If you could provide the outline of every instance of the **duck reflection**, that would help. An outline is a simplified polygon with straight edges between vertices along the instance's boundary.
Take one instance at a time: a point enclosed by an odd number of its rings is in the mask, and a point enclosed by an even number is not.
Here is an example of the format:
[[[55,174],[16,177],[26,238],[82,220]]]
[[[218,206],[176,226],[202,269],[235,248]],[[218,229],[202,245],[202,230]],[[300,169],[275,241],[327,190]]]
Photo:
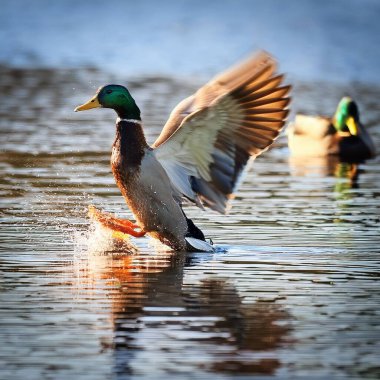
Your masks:
[[[358,180],[359,176],[359,169],[358,164],[352,163],[342,162],[337,165],[335,169],[334,176],[338,179],[347,179],[347,181],[336,181],[334,188],[334,191],[337,195],[337,199],[347,199],[351,198],[351,193],[348,191],[351,189],[355,189],[359,188]]]
[[[208,368],[214,372],[251,373],[273,374],[281,365],[280,360],[273,355],[258,357],[255,353],[272,351],[290,341],[288,335],[290,330],[289,325],[280,323],[288,319],[289,315],[276,304],[264,302],[244,303],[235,286],[228,279],[215,278],[202,280],[199,294],[195,303],[195,307],[202,305],[203,311],[209,315],[213,315],[219,317],[210,330],[225,333],[225,335],[212,340],[217,345],[223,346],[226,350],[213,360]]]
[[[328,202],[330,198],[336,203],[330,206],[334,213],[328,214],[331,218],[329,221],[336,223],[362,223],[362,219],[357,219],[352,212],[355,202],[353,201],[359,194],[352,190],[359,189],[359,177],[362,172],[358,163],[348,162],[342,162],[338,157],[332,156],[310,158],[302,159],[295,157],[291,157],[289,161],[291,172],[293,176],[304,177],[305,181],[309,178],[321,178],[321,183],[317,184],[315,180],[306,186],[313,186],[313,194],[319,194]],[[334,181],[332,185],[322,179],[328,177],[333,177]],[[308,202],[317,202],[315,207],[321,207],[318,200],[309,199]]]
[[[338,156],[310,157],[299,157],[289,156],[289,163],[292,176],[318,176],[322,177],[329,176],[333,176],[337,178],[346,178],[350,180],[353,185],[357,183],[358,177],[358,163],[352,162],[342,162]]]
[[[129,256],[108,257],[104,264],[103,270],[98,271],[102,278],[113,282],[115,286],[109,292],[112,302],[111,316],[114,329],[113,349],[115,361],[115,372],[120,379],[129,374],[139,374],[155,376],[166,373],[205,372],[267,374],[273,373],[282,365],[274,350],[289,342],[289,334],[290,329],[286,321],[290,316],[276,304],[265,302],[245,303],[239,294],[232,280],[208,276],[201,271],[192,269],[195,259],[184,253],[162,252],[154,254],[137,254]]]
[[[314,157],[296,157],[290,156],[289,161],[290,168],[292,176],[311,177],[326,177],[331,176],[336,178],[337,180],[334,186],[334,191],[341,194],[352,188],[359,188],[358,182],[360,170],[359,169],[359,164],[355,162],[343,162],[336,156]]]

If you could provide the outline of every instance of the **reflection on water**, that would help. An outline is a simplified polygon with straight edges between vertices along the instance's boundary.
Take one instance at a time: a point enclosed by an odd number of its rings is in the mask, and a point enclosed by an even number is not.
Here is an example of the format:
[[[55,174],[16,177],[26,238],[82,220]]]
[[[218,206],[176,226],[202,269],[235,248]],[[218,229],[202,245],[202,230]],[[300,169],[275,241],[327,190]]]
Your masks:
[[[358,163],[341,162],[338,156],[328,156],[324,157],[289,157],[289,163],[292,175],[297,176],[303,176],[307,177],[314,176],[330,176],[336,178],[334,189],[338,199],[344,199],[351,189],[359,188],[359,184],[358,180],[360,171]]]
[[[149,256],[140,255],[113,257],[93,257],[95,264],[90,261],[84,264],[93,267],[86,272],[87,280],[95,281],[101,279],[113,284],[113,288],[109,290],[109,296],[112,301],[111,314],[114,332],[111,343],[107,348],[113,351],[116,373],[122,377],[126,374],[166,373],[186,373],[188,369],[196,368],[198,376],[204,372],[239,373],[258,373],[273,374],[280,366],[280,360],[272,351],[290,341],[288,315],[282,307],[270,301],[245,302],[234,285],[234,281],[224,277],[212,276],[193,283],[186,283],[186,268],[191,267],[197,261],[197,257],[190,257],[185,253],[161,253],[153,258]],[[152,360],[153,357],[156,363],[154,368],[144,367],[144,362]]]
[[[126,79],[91,70],[15,70],[1,67],[0,86],[4,96],[0,106],[1,237],[0,256],[0,377],[16,379],[54,379],[205,378],[230,379],[240,375],[249,378],[263,375],[273,378],[313,377],[322,379],[335,377],[374,378],[380,375],[377,354],[379,350],[378,316],[380,312],[379,272],[380,172],[378,158],[356,166],[333,162],[289,161],[285,137],[280,138],[275,147],[257,160],[248,174],[228,216],[187,208],[188,213],[222,250],[214,254],[195,254],[174,253],[145,239],[132,239],[122,245],[98,227],[88,225],[87,206],[92,203],[126,218],[131,217],[113,181],[109,166],[110,149],[114,132],[113,112],[90,112],[79,117],[71,111],[88,94],[89,88],[110,82],[126,83]],[[199,83],[186,84],[171,78],[142,78],[127,82],[142,109],[148,140],[153,141],[174,104],[196,88]],[[324,102],[327,115],[347,89],[322,83],[317,85],[297,83],[294,92],[294,111],[316,113]],[[380,88],[356,85],[356,98],[362,99],[363,119],[378,147],[380,142],[380,111],[373,102],[380,94]]]

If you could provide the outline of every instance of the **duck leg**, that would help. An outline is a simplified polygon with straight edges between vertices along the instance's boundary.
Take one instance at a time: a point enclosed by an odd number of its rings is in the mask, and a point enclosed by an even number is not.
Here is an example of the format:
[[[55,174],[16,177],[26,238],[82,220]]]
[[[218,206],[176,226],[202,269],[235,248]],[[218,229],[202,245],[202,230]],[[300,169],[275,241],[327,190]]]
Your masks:
[[[128,220],[116,218],[110,213],[102,212],[90,204],[88,214],[89,216],[97,221],[105,227],[110,229],[116,231],[136,237],[142,237],[147,233],[142,230],[139,226]],[[141,229],[139,231],[135,229]]]

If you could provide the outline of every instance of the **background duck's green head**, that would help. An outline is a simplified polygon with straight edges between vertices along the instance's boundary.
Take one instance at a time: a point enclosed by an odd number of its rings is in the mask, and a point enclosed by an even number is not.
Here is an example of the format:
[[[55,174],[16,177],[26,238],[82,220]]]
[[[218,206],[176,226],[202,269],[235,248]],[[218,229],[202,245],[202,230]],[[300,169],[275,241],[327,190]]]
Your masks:
[[[349,97],[343,97],[339,103],[333,119],[333,123],[335,127],[338,132],[348,132],[352,135],[357,135],[359,130],[358,126],[359,122],[359,113],[358,108],[355,102]]]
[[[86,110],[94,108],[109,108],[114,109],[117,113],[119,117],[123,118],[140,120],[140,111],[132,97],[129,92],[124,86],[111,84],[99,88],[94,97],[84,104],[76,108],[74,112]]]

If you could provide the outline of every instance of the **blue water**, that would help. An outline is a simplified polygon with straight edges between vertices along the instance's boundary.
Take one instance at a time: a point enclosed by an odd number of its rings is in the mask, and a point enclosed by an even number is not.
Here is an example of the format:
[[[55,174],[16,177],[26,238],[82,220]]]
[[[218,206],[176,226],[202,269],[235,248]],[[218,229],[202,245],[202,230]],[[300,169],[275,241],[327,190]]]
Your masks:
[[[58,1],[42,0],[2,0],[0,16],[0,62],[4,65],[66,67],[91,66],[129,75],[161,74],[186,76],[194,74],[207,78],[253,51],[259,49],[266,49],[277,57],[283,70],[295,79],[380,82],[379,68],[380,54],[378,39],[380,35],[380,2],[376,0],[338,0],[332,1],[300,0],[269,0],[265,1],[243,0],[206,1],[202,0],[125,1],[119,0],[62,0]]]

